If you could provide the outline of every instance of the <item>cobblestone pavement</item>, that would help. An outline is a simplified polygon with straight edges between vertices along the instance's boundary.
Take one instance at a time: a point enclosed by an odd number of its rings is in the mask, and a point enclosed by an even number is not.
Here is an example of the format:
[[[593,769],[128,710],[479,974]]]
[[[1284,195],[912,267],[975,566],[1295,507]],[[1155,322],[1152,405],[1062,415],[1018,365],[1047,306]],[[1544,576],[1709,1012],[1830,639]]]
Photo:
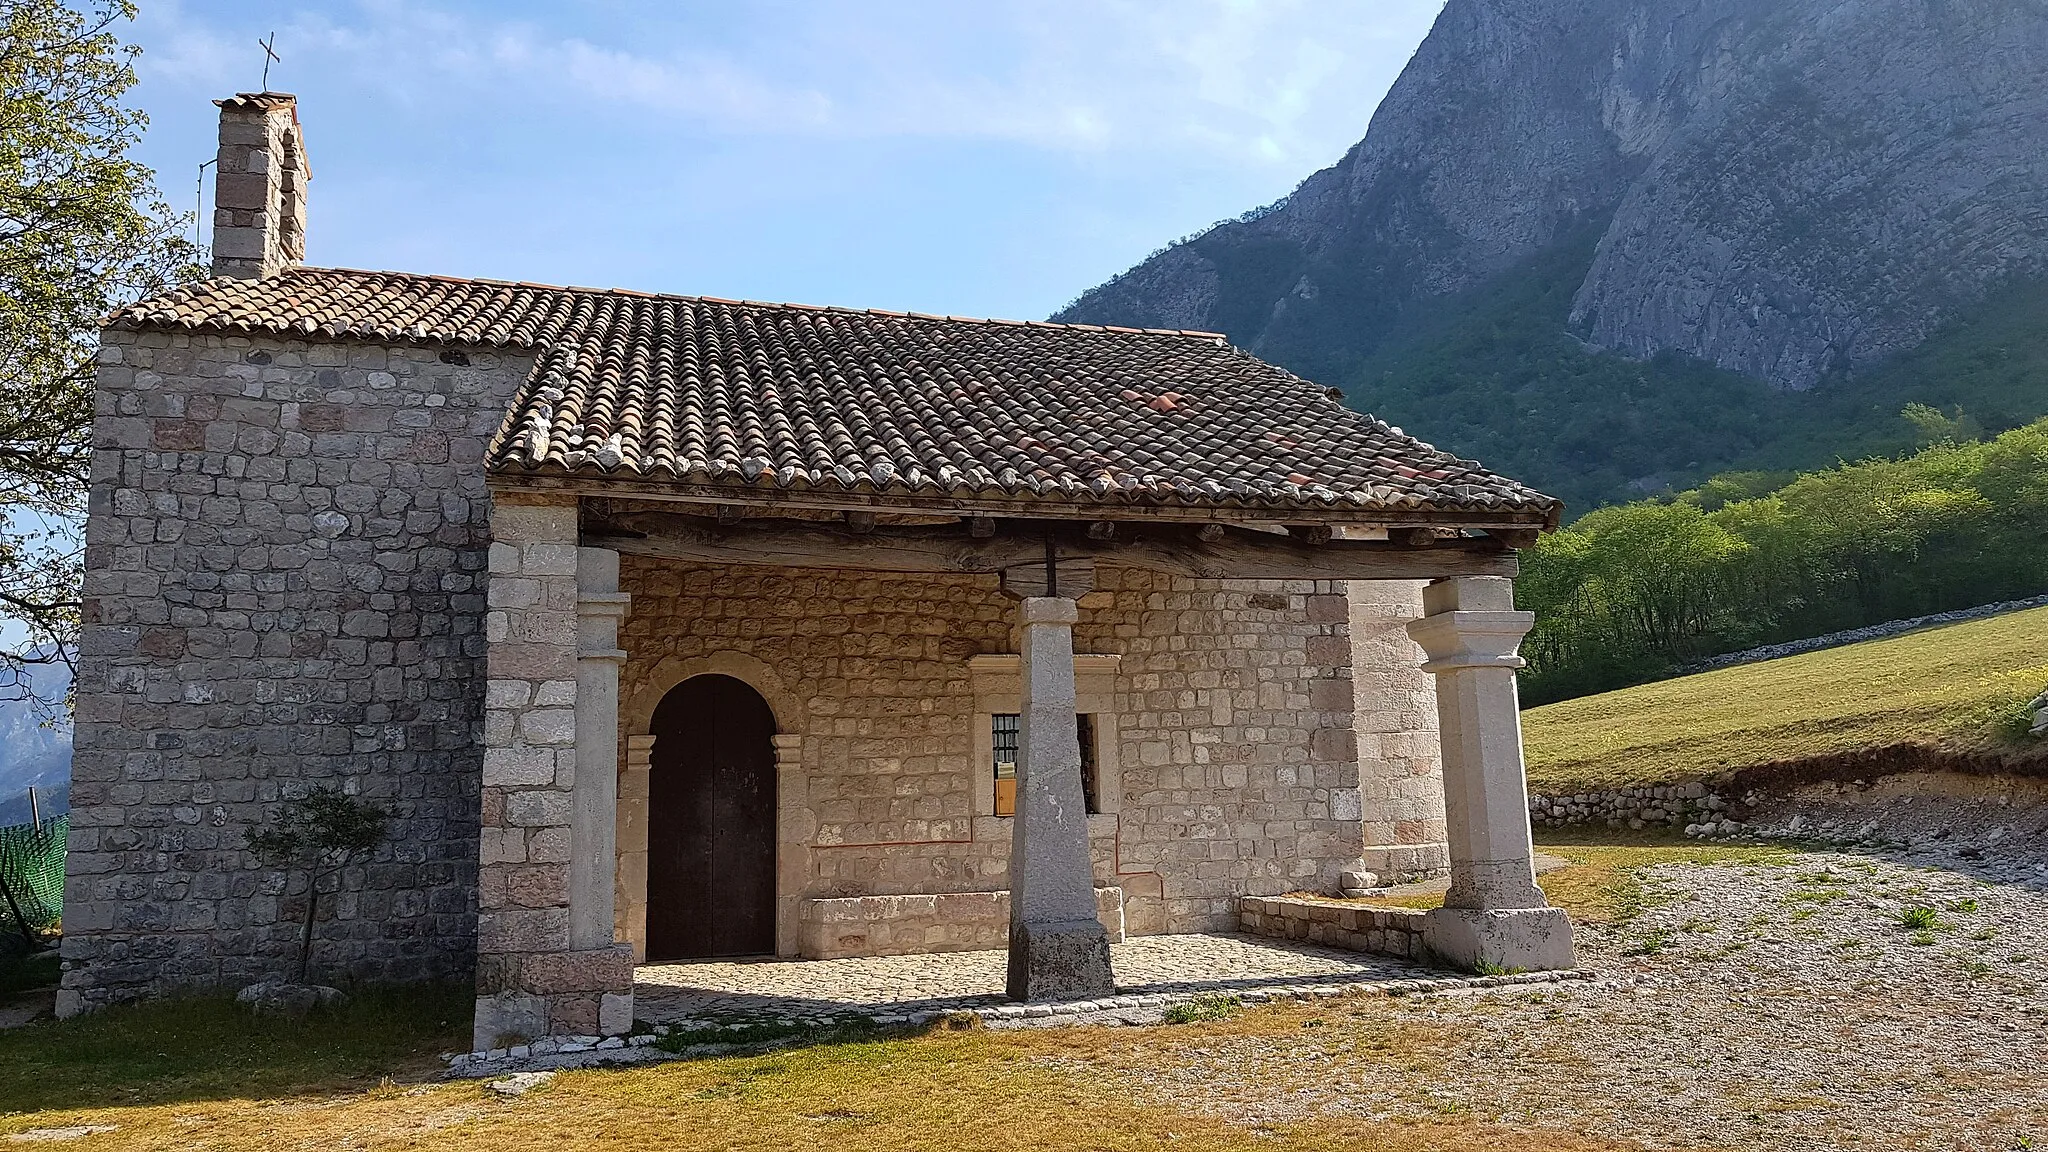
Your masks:
[[[711,961],[640,967],[636,973],[636,1016],[654,1023],[691,1019],[827,1014],[855,1010],[903,1013],[1001,1003],[1007,954],[999,950],[927,955],[819,960]],[[1286,985],[1342,984],[1424,978],[1438,974],[1395,958],[1366,955],[1253,936],[1216,934],[1137,937],[1111,948],[1120,993],[1244,992]]]
[[[1112,1060],[1087,1062],[1086,1075],[1119,1075],[1138,1093],[1256,1125],[1327,1115],[1424,1119],[1449,1114],[1631,1140],[1655,1147],[2019,1150],[2048,1145],[2048,869],[2037,854],[2000,850],[1981,857],[1804,852],[1778,862],[1650,868],[1651,905],[1626,925],[1579,929],[1581,956],[1602,978],[1489,994],[1358,1000],[1331,1006],[1333,1026],[1293,1035],[1161,1037]]]

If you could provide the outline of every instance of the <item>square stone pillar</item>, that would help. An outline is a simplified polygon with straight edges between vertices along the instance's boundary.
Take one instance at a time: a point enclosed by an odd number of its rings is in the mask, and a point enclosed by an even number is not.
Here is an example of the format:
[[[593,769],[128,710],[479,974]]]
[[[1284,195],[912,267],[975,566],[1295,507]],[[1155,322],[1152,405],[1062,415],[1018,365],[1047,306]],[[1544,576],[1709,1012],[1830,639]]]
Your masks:
[[[1428,657],[1422,668],[1436,677],[1451,885],[1443,907],[1425,915],[1424,942],[1437,955],[1460,966],[1527,970],[1569,968],[1576,964],[1569,921],[1561,910],[1550,908],[1535,880],[1515,676],[1524,663],[1515,650],[1534,622],[1533,614],[1514,610],[1511,580],[1495,577],[1463,577],[1433,582],[1423,590],[1423,616],[1408,625],[1408,631]]]
[[[1020,1001],[1091,999],[1115,993],[1107,932],[1099,917],[1093,877],[1077,730],[1072,628],[1079,614],[1074,600],[1062,595],[1021,597],[1021,716],[1016,808],[1012,825],[1010,928],[1007,995]]]
[[[585,676],[579,587],[578,510],[573,498],[493,492],[485,633],[488,649],[478,877],[478,996],[473,1043],[484,1050],[511,1038],[625,1033],[631,1026],[632,959],[629,947],[612,943],[611,887],[612,813],[606,809],[601,829],[590,828],[591,799],[578,797],[579,764],[586,755],[583,736],[603,746],[604,777],[616,774],[616,663],[602,663],[613,675],[608,724],[601,717],[580,724],[586,705],[605,712],[606,700],[579,701]],[[606,855],[602,896],[593,901],[588,860],[578,865],[579,838],[583,847],[600,840]],[[604,779],[596,787],[607,801],[615,785]],[[594,931],[588,921],[601,910],[601,924]]]

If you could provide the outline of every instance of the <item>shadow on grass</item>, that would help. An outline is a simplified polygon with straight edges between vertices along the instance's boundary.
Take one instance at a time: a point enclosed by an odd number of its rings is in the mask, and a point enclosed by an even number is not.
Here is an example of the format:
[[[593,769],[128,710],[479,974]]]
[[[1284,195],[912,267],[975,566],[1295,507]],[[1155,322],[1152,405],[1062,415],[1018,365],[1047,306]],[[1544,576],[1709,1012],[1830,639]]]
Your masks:
[[[363,987],[354,990],[347,1004],[298,1022],[256,1018],[225,996],[199,996],[114,1007],[87,1016],[0,1031],[0,1114],[344,1092],[375,1084],[383,1078],[421,1078],[440,1069],[439,1052],[467,1049],[475,993],[469,983]]]
[[[61,974],[61,959],[54,950],[25,954],[8,954],[0,951],[0,1006],[4,1006],[23,993],[53,987],[57,984]]]

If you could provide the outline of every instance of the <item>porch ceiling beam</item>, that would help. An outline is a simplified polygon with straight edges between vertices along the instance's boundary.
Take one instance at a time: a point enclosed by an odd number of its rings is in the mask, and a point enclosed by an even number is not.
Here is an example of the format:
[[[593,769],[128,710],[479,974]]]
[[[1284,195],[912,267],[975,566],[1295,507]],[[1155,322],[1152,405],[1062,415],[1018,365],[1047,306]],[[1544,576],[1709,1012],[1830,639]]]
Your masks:
[[[583,525],[583,544],[635,555],[703,563],[832,568],[900,573],[991,573],[1022,564],[1043,563],[1049,534],[1061,558],[1091,558],[1103,565],[1142,568],[1186,577],[1234,579],[1430,579],[1472,575],[1516,576],[1517,554],[1492,540],[1443,541],[1425,549],[1375,541],[1337,541],[1314,544],[1290,537],[1236,528],[1202,530],[1193,525],[1122,522],[1114,540],[1094,539],[1086,522],[999,522],[990,536],[977,536],[966,524],[925,527],[878,527],[863,533],[833,522],[752,520],[726,526],[708,518],[642,510]]]

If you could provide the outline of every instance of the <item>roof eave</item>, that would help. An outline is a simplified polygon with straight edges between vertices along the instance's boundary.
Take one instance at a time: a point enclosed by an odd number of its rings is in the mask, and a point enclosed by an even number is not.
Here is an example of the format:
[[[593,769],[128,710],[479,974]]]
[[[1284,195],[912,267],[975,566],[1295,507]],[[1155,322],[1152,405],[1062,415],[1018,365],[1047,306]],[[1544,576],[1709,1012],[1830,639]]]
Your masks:
[[[665,480],[634,475],[577,473],[558,468],[535,470],[500,466],[491,469],[487,480],[493,491],[566,494],[668,501],[688,504],[837,511],[920,512],[1027,519],[1319,524],[1365,527],[1429,526],[1479,529],[1554,528],[1560,506],[1555,502],[1524,507],[1463,507],[1426,504],[1404,508],[1360,504],[1251,499],[1177,499],[1121,492],[1095,499],[1065,499],[1054,496],[949,494],[921,491],[866,491],[831,488],[786,489],[775,486]]]

